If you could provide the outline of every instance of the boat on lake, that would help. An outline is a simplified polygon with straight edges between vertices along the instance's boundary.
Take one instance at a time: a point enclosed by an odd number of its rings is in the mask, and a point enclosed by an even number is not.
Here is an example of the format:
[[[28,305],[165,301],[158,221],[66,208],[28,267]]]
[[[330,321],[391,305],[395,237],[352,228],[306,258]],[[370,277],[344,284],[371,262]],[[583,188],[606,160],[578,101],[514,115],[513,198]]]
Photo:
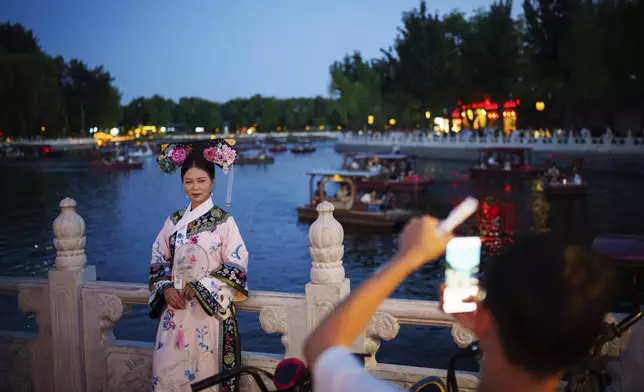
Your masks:
[[[305,153],[311,153],[316,151],[316,149],[313,145],[313,144],[309,142],[307,143],[297,143],[291,150],[292,153],[300,154]]]
[[[92,168],[104,171],[126,171],[134,169],[141,169],[143,166],[143,162],[136,158],[129,155],[129,154],[126,150],[118,149],[106,149],[99,152],[99,156],[91,162]]]
[[[415,173],[412,158],[404,154],[377,154],[355,153],[344,154],[343,170],[354,171],[367,171],[373,174],[373,177],[365,178],[356,183],[358,190],[371,190],[382,191],[386,189],[390,189],[395,193],[406,193],[418,196],[435,181],[433,178],[420,176]]]
[[[240,154],[235,161],[235,165],[265,165],[274,163],[274,157],[267,154],[266,149],[262,149],[261,151],[256,154],[251,155],[247,154]]]
[[[521,180],[535,178],[540,172],[536,167],[530,164],[532,148],[498,147],[487,147],[480,149],[480,156],[478,165],[469,169],[471,178],[476,179],[507,179],[512,180],[519,179]]]
[[[154,153],[147,142],[141,144],[136,146],[129,152],[129,156],[131,157],[138,158],[144,158],[151,157],[155,154]]]
[[[318,204],[324,201],[330,202],[334,207],[334,216],[337,221],[343,224],[374,227],[393,228],[397,226],[401,226],[413,217],[421,215],[418,211],[396,208],[395,204],[391,205],[385,205],[374,202],[367,204],[363,202],[364,196],[358,198],[359,191],[356,184],[358,181],[371,178],[374,174],[370,172],[350,171],[316,170],[307,173],[310,178],[310,202],[303,206],[297,208],[298,218],[302,220],[311,221],[317,219],[318,215],[316,208]],[[324,186],[329,183],[340,184],[340,191],[331,199],[326,193]]]
[[[544,181],[543,191],[546,196],[577,196],[575,197],[586,196],[588,185],[581,175],[583,167],[583,157],[570,154],[549,154],[546,165],[546,169]],[[560,161],[563,159],[572,161],[570,169],[567,169],[567,173],[559,170],[554,161]]]
[[[288,149],[286,145],[282,144],[274,144],[269,147],[269,151],[273,153],[279,153],[288,151]]]

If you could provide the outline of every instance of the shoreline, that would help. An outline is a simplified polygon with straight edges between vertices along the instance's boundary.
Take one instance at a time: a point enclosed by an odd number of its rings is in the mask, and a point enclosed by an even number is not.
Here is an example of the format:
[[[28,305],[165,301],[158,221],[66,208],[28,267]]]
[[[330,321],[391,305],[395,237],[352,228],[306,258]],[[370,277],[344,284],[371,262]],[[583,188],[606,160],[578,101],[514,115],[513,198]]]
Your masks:
[[[584,169],[596,171],[644,175],[644,155],[636,153],[620,153],[585,151],[572,152],[561,152],[573,156],[584,157]],[[479,159],[479,149],[470,147],[447,146],[437,147],[417,145],[416,146],[398,145],[399,153],[423,159],[461,162],[478,163]],[[337,153],[355,152],[386,154],[391,153],[394,144],[373,144],[337,141],[334,148]],[[559,151],[533,150],[531,152],[531,164],[539,166],[544,165],[549,155],[558,155]]]

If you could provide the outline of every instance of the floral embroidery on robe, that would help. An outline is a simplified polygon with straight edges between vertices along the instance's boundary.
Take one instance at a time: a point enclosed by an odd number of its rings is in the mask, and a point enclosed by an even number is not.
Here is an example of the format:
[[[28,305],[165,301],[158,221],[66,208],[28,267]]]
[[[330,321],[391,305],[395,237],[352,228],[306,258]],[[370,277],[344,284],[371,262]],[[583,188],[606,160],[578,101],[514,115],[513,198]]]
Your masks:
[[[181,227],[175,227],[189,211],[185,208],[174,212],[166,221],[152,247],[149,284],[150,293],[149,302],[151,318],[159,319],[153,362],[153,390],[158,391],[190,391],[190,384],[220,372],[240,365],[240,350],[237,320],[233,303],[248,298],[247,273],[248,253],[238,228],[232,216],[213,205],[209,210]],[[164,290],[175,287],[173,265],[176,250],[185,244],[196,244],[205,250],[208,256],[208,266],[206,275],[195,281],[184,283],[195,291],[195,299],[186,303],[185,309],[175,309],[165,304]],[[212,391],[235,392],[239,391],[239,379],[233,379],[217,388],[211,388]]]

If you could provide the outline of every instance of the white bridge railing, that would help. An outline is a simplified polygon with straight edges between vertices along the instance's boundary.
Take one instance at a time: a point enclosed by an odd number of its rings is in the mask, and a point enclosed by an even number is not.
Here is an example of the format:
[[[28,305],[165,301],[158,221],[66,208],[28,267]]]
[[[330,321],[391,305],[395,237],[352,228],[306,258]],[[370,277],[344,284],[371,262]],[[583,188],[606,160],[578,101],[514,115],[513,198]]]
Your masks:
[[[234,138],[240,140],[259,140],[266,137],[282,138],[286,138],[290,136],[305,138],[337,138],[341,132],[329,131],[289,131],[287,132],[274,132],[246,134],[231,134],[227,135],[221,133],[217,134],[201,133],[177,134],[172,133],[156,134],[157,138],[165,140],[167,139],[186,140],[207,140],[213,137],[218,138]],[[0,146],[5,145],[9,146],[14,145],[19,145],[42,146],[46,145],[55,146],[80,145],[95,145],[97,140],[92,137],[73,137],[71,138],[47,139],[15,139],[8,143],[4,143],[0,142]]]
[[[346,144],[400,147],[422,147],[457,148],[506,147],[529,148],[546,151],[618,153],[644,153],[644,136],[634,136],[630,130],[625,137],[617,137],[609,130],[601,136],[592,137],[588,131],[582,130],[579,136],[564,132],[547,135],[537,131],[515,131],[509,136],[498,136],[488,133],[482,136],[472,134],[460,133],[448,136],[432,134],[427,135],[419,134],[390,133],[378,134],[374,133],[360,135],[352,133],[343,133],[338,139],[340,143]]]
[[[57,250],[56,269],[49,271],[47,279],[0,277],[0,295],[17,296],[20,311],[34,314],[39,333],[0,331],[0,391],[54,391],[58,392],[139,391],[151,390],[151,375],[153,343],[117,340],[113,333],[114,327],[134,305],[147,305],[148,293],[147,284],[96,281],[95,266],[87,265],[85,253],[85,222],[75,211],[76,202],[68,198],[59,203],[63,210],[54,223],[55,245]],[[266,333],[280,335],[285,355],[243,352],[243,363],[272,371],[284,356],[302,358],[302,345],[307,335],[342,298],[349,294],[350,286],[342,264],[344,231],[342,227],[333,217],[333,206],[327,202],[318,206],[319,217],[310,228],[311,281],[306,286],[303,294],[253,291],[248,300],[238,305],[238,311],[258,313],[260,324]],[[439,310],[438,302],[390,299],[383,304],[353,347],[353,351],[370,354],[365,364],[376,376],[395,383],[404,388],[429,375],[445,378],[446,370],[377,363],[375,359],[381,340],[391,340],[397,336],[401,324],[425,325],[449,327],[455,343],[462,347],[472,342],[475,336],[454,322],[453,318]],[[459,390],[474,391],[478,383],[477,373],[458,372]],[[619,356],[628,336],[606,348],[612,355]],[[242,379],[242,391],[257,391],[249,379]]]

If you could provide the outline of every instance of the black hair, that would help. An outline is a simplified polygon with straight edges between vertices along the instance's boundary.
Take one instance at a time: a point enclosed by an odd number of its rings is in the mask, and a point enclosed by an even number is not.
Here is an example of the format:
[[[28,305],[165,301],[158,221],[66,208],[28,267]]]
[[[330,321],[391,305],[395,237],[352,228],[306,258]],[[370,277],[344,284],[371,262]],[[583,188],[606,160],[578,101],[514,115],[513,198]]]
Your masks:
[[[204,170],[208,175],[213,182],[215,178],[215,165],[204,158],[203,153],[203,147],[198,145],[197,146],[193,145],[193,149],[191,153],[187,156],[181,167],[181,180],[183,181],[185,175],[188,170],[194,167]]]
[[[502,348],[508,361],[541,379],[551,377],[568,367],[574,365],[588,353],[601,330],[605,314],[611,307],[614,291],[614,271],[601,257],[582,247],[567,246],[550,234],[519,239],[511,249],[485,266],[483,281],[486,294],[484,304],[489,310],[495,323]]]

